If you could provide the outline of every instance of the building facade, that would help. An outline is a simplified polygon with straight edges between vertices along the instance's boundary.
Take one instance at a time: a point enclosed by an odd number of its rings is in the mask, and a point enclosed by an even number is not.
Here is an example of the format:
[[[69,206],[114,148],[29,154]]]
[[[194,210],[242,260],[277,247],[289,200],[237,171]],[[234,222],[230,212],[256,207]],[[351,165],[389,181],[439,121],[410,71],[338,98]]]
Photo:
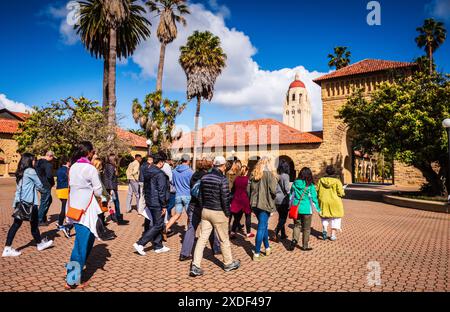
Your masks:
[[[307,106],[308,99],[306,89],[298,76],[289,88],[283,112],[283,123],[270,119],[254,120],[239,122],[215,124],[202,129],[199,134],[201,144],[199,152],[199,158],[210,157],[221,154],[230,159],[240,159],[243,163],[247,163],[251,166],[259,157],[270,156],[276,160],[285,159],[290,165],[293,172],[291,179],[304,167],[311,167],[316,179],[324,175],[327,165],[334,165],[345,184],[353,183],[357,174],[358,167],[362,162],[353,148],[351,138],[344,123],[337,117],[339,109],[345,104],[348,98],[356,89],[362,88],[368,98],[381,82],[392,82],[397,75],[410,75],[415,68],[415,64],[410,63],[368,59],[354,64],[321,77],[313,81],[322,87],[323,121],[323,132],[304,132],[302,128],[302,118],[297,119],[290,114],[294,105],[296,115],[299,109],[301,114]],[[394,184],[402,186],[420,186],[426,181],[418,169],[395,162],[393,166],[393,176],[391,180]],[[172,146],[172,154],[177,158],[183,153],[193,154],[193,138],[195,134],[191,132],[186,134]],[[365,165],[364,174],[368,179],[372,179],[374,163],[372,160],[369,165]],[[301,94],[302,100],[298,99]]]

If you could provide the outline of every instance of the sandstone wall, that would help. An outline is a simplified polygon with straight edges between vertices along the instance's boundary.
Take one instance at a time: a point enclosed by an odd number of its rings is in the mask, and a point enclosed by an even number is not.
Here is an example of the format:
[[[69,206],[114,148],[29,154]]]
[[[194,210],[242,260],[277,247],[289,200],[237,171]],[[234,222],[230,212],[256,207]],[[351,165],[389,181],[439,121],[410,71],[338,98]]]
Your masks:
[[[12,135],[8,134],[0,134],[0,150],[2,151],[0,157],[5,159],[4,163],[0,164],[0,176],[4,176],[8,174],[12,175],[16,170],[21,156],[17,153],[18,143],[12,139]]]

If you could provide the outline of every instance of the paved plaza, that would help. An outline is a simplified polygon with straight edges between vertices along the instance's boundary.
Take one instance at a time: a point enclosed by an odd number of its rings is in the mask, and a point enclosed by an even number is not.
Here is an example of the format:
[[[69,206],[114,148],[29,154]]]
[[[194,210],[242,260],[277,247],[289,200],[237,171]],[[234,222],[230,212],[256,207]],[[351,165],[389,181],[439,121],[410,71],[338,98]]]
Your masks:
[[[87,265],[86,275],[90,285],[83,291],[209,291],[280,291],[284,292],[315,291],[450,291],[450,215],[396,207],[381,202],[381,193],[387,188],[362,186],[353,186],[347,190],[348,195],[344,202],[346,213],[343,231],[336,242],[318,240],[321,229],[318,215],[314,216],[311,246],[314,250],[306,253],[297,248],[294,253],[287,251],[288,241],[272,244],[273,254],[262,262],[254,263],[251,258],[254,239],[248,240],[242,236],[232,241],[233,256],[242,261],[240,270],[226,273],[221,269],[221,256],[214,257],[208,245],[202,265],[205,272],[203,277],[192,278],[188,276],[190,262],[179,262],[178,258],[186,222],[185,215],[175,228],[177,234],[169,238],[168,245],[171,249],[169,253],[157,255],[149,250],[144,258],[134,253],[132,245],[141,235],[143,219],[134,211],[124,217],[130,221],[130,225],[120,227],[110,223],[109,228],[115,231],[118,237],[112,241],[104,242],[96,241]],[[55,240],[54,248],[41,252],[37,251],[30,232],[29,224],[24,224],[17,235],[13,245],[23,253],[19,258],[0,258],[0,291],[64,291],[65,265],[69,258],[74,238],[68,239],[56,231],[55,223],[61,202],[55,198],[49,214],[53,222],[48,227],[41,227],[42,235]],[[14,186],[14,179],[0,179],[0,242],[4,243],[7,231],[12,221],[11,215]],[[277,218],[276,213],[270,220],[270,229],[274,229]],[[120,199],[124,211],[126,192],[121,192]],[[368,281],[368,276],[370,281],[381,282],[381,285],[371,285]],[[256,217],[252,227],[256,230]],[[287,232],[291,236],[292,228]]]

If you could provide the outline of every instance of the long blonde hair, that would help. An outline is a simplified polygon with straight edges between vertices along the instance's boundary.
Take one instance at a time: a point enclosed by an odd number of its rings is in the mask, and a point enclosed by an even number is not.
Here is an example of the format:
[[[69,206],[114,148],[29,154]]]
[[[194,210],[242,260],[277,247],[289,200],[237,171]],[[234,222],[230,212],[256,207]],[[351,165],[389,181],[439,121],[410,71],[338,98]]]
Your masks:
[[[261,180],[263,176],[265,171],[267,171],[271,173],[271,174],[275,176],[275,170],[273,164],[273,163],[270,157],[264,157],[260,159],[256,165],[254,171],[253,169],[252,178],[256,181],[257,181]]]
[[[103,162],[100,158],[96,158],[94,159],[93,159],[91,163],[92,163],[92,164],[97,170],[97,171],[101,172],[103,169]]]

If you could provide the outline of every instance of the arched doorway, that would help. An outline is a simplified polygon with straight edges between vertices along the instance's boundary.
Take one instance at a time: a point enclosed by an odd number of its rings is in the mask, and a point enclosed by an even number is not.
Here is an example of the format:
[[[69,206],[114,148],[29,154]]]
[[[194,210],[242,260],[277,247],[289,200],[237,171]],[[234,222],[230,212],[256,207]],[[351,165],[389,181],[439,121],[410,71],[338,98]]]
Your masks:
[[[288,156],[282,155],[284,156],[279,156],[276,160],[275,165],[277,169],[279,164],[279,163],[282,159],[283,160],[288,164],[289,168],[290,181],[293,182],[294,182],[297,176],[297,173],[295,169],[295,164],[293,160]]]

